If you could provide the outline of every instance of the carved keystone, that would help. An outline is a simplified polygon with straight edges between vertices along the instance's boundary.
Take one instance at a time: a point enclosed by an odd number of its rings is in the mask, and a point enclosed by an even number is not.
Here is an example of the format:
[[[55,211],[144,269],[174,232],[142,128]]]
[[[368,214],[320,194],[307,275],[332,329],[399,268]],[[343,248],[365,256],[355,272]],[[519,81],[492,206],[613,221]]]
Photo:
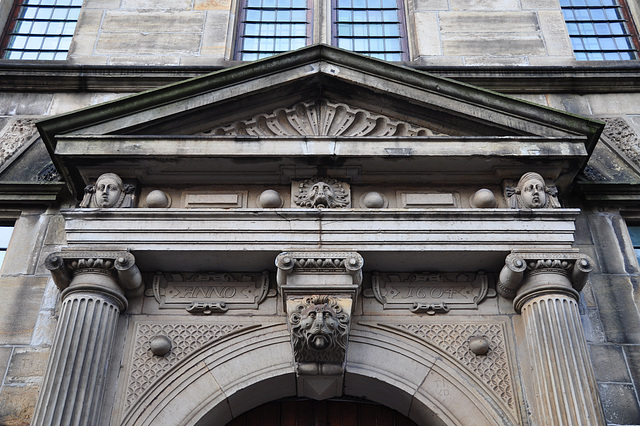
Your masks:
[[[278,285],[282,295],[291,334],[292,349],[297,375],[299,395],[319,400],[342,395],[342,389],[350,321],[354,303],[362,281],[363,258],[356,252],[286,252],[280,254],[276,260]]]

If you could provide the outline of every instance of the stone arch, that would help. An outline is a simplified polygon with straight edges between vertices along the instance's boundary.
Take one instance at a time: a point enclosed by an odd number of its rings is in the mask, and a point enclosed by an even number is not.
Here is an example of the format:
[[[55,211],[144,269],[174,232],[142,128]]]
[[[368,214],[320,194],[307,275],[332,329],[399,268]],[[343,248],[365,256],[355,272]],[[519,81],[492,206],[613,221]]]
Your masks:
[[[254,327],[211,342],[181,361],[154,383],[125,414],[121,425],[183,425],[187,426],[224,425],[238,415],[269,401],[296,396],[296,378],[292,360],[290,336],[285,323]],[[419,339],[376,325],[354,324],[350,337],[345,378],[345,395],[369,399],[398,411],[420,424],[441,426],[460,425],[511,425],[520,423],[513,412],[480,380],[445,353]],[[441,389],[447,389],[446,395],[442,395]]]

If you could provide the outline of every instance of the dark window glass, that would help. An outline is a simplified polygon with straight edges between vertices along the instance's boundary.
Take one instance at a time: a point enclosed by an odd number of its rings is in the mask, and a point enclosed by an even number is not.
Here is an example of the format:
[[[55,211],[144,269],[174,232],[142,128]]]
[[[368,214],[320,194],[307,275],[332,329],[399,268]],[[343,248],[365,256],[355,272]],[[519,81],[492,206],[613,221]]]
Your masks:
[[[634,36],[630,31],[624,16],[629,16],[624,4],[618,0],[560,0],[561,5],[574,51],[578,60],[620,60],[637,59],[637,51],[634,41]]]
[[[62,60],[66,59],[69,48],[79,15],[83,0],[16,0],[3,39],[2,58],[7,59],[42,60]]]
[[[236,58],[240,60],[255,60],[302,47],[308,44],[311,32],[310,17],[310,10],[307,5],[307,0],[245,0],[240,12],[241,18],[239,28],[239,38],[237,43]]]
[[[401,0],[333,0],[333,44],[339,47],[376,58],[392,61],[398,61],[406,59],[407,53],[405,31]]]
[[[628,228],[631,239],[635,252],[637,259],[638,257],[638,261],[640,264],[640,228],[639,224],[634,226],[628,226]]]

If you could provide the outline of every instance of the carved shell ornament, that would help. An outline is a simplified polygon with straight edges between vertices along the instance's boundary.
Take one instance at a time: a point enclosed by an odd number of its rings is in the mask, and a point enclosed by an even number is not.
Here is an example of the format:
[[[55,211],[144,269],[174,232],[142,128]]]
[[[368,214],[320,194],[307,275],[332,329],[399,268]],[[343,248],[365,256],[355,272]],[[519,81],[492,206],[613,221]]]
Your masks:
[[[430,129],[397,120],[378,114],[341,103],[336,103],[325,100],[299,103],[289,108],[279,108],[270,113],[259,114],[247,120],[237,121],[231,124],[200,133],[202,135],[225,135],[229,136],[240,135],[265,136],[393,136],[420,136],[443,135]]]
[[[324,177],[317,177],[300,182],[294,197],[295,204],[301,207],[314,208],[344,208],[350,206],[350,192],[344,183],[332,178]]]

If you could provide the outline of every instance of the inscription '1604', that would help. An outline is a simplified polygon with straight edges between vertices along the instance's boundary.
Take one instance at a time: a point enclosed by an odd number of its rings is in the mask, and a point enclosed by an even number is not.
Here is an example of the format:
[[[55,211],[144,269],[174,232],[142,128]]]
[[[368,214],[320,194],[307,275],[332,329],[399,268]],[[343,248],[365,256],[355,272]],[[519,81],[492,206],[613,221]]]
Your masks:
[[[446,307],[447,312],[450,309],[476,309],[479,302],[488,296],[493,296],[495,291],[489,292],[487,276],[483,273],[440,273],[434,274],[430,273],[416,274],[392,274],[374,273],[372,280],[372,294],[387,309],[416,309],[416,306],[439,306]]]
[[[202,305],[207,306],[217,304],[224,307],[224,309],[255,308],[269,295],[269,285],[268,272],[262,273],[240,273],[236,274],[222,273],[163,273],[154,275],[153,288],[154,296],[162,308],[185,308]]]

